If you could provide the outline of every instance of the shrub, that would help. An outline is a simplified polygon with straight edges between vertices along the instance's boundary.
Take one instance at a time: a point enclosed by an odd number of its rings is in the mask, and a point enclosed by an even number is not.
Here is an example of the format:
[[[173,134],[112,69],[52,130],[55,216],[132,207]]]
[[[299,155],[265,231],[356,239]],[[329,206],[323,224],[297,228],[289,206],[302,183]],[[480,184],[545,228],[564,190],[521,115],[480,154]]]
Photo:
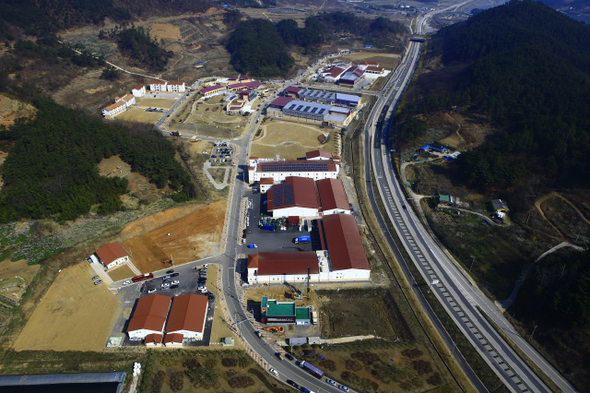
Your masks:
[[[433,370],[431,365],[430,362],[423,360],[416,360],[418,361],[413,361],[413,369],[417,371],[419,375],[423,375],[431,373]]]
[[[412,349],[407,349],[401,352],[402,355],[409,358],[415,358],[419,357],[423,355],[423,353],[421,350],[414,348]]]
[[[430,385],[437,386],[443,383],[442,378],[440,374],[439,373],[435,373],[427,379],[426,382],[430,384]]]
[[[175,392],[179,391],[183,389],[184,375],[183,371],[179,371],[171,373],[169,383],[170,389]]]
[[[238,364],[238,360],[233,358],[223,358],[221,362],[221,364],[225,367],[236,367]]]

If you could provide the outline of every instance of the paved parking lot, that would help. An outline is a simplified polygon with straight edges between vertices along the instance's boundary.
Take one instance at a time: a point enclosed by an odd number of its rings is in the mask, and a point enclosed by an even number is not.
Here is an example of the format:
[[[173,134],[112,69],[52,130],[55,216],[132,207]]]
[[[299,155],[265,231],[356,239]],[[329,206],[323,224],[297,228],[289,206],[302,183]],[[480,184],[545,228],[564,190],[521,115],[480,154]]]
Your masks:
[[[271,231],[259,229],[259,222],[261,218],[261,213],[268,217],[265,204],[266,198],[266,194],[255,193],[248,191],[245,196],[252,200],[252,208],[248,209],[249,217],[245,217],[249,224],[246,228],[246,243],[241,248],[240,252],[245,254],[261,252],[300,251],[309,251],[321,249],[318,232],[315,230],[309,233],[305,230],[300,232],[298,229],[281,231]],[[300,235],[309,235],[312,237],[312,242],[307,244],[294,244],[293,239]],[[256,244],[257,248],[248,248],[248,244]]]

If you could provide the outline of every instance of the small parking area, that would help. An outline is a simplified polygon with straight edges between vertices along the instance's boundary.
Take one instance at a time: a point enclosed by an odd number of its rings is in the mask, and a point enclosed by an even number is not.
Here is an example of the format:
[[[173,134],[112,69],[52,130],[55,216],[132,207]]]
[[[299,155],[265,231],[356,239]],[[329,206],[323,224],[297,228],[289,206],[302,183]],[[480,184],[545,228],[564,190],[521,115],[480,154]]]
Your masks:
[[[215,143],[211,151],[210,156],[209,163],[232,163],[233,160],[232,157],[234,155],[235,151],[234,147],[230,145],[226,142],[219,143]]]
[[[245,196],[253,201],[247,211],[245,219],[246,223],[245,230],[245,243],[242,247],[241,253],[247,254],[261,252],[296,251],[311,251],[321,249],[317,228],[314,228],[311,233],[304,228],[301,232],[296,225],[293,229],[281,230],[274,230],[274,225],[272,231],[261,229],[260,223],[261,219],[271,217],[267,214],[266,207],[266,194],[255,193],[248,191]],[[295,244],[293,239],[301,235],[310,235],[312,240],[311,243]],[[257,248],[249,248],[249,244],[255,244]]]

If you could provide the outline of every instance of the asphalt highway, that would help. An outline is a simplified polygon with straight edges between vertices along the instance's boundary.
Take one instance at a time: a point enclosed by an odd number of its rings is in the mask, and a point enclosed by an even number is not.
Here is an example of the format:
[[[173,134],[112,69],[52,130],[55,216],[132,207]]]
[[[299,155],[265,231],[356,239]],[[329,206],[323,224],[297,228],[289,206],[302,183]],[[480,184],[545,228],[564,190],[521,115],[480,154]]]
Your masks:
[[[512,338],[513,342],[564,391],[569,392],[576,390],[523,339],[517,334],[493,302],[467,280],[437,243],[424,228],[408,204],[406,197],[396,178],[390,154],[389,137],[388,132],[392,116],[402,94],[410,80],[419,57],[420,43],[410,43],[406,56],[387,86],[387,95],[377,102],[367,122],[365,133],[366,160],[366,171],[367,179],[371,179],[370,170],[374,173],[379,192],[379,197],[383,200],[388,218],[393,223],[397,235],[416,266],[426,281],[430,283],[429,287],[466,337],[507,387],[514,392],[547,392],[551,391],[512,349],[481,314],[480,309]],[[417,33],[421,32],[427,17],[434,13],[429,13],[417,21]],[[463,367],[471,381],[480,391],[482,386],[475,383],[472,372]],[[409,282],[413,281],[410,273],[405,269]],[[451,6],[456,8],[467,3]]]

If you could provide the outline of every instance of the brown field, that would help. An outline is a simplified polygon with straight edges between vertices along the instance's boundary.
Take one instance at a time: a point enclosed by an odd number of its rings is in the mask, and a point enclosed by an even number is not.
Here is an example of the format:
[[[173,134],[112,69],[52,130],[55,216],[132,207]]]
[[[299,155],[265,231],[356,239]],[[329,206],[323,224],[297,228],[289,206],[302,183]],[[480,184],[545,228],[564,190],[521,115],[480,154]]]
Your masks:
[[[11,99],[5,96],[0,94],[0,125],[9,126],[13,124],[15,119],[21,117],[29,117],[33,116],[36,112],[36,108],[30,105],[18,100]]]
[[[142,107],[149,108],[147,107],[169,109],[178,101],[173,99],[157,98],[152,98],[153,94],[149,93],[144,96],[136,99],[136,106]],[[154,94],[158,97],[158,92]],[[163,113],[157,113],[161,116]],[[149,111],[145,113],[150,113]],[[155,112],[152,113],[156,114]]]
[[[124,265],[114,270],[109,272],[108,274],[111,278],[113,281],[117,281],[136,276],[133,272],[127,265]]]
[[[132,253],[134,264],[143,274],[164,268],[163,261],[172,257],[176,264],[182,264],[202,258],[209,254],[219,242],[225,216],[226,200],[222,200],[200,209],[141,235],[132,238],[123,243],[124,247]]]
[[[150,36],[158,41],[162,39],[171,39],[175,40],[181,38],[181,36],[179,28],[170,24],[156,23],[151,25],[149,32]]]
[[[206,283],[207,289],[215,295],[217,299],[216,304],[219,308],[215,310],[210,341],[213,342],[221,342],[221,339],[225,337],[234,337],[235,346],[230,348],[242,350],[243,348],[241,343],[225,321],[222,309],[226,304],[220,300],[219,293],[217,286],[217,282],[218,272],[220,268],[219,265],[209,265],[207,281]],[[220,345],[209,346],[210,349],[217,349],[222,348]]]
[[[131,172],[131,166],[123,161],[118,155],[101,160],[97,167],[99,171],[99,175],[108,177],[111,176],[124,177]]]
[[[318,126],[273,120],[260,126],[263,130],[262,138],[256,139],[252,144],[250,155],[258,157],[275,157],[278,153],[281,158],[290,160],[304,157],[306,152],[319,149],[335,153],[335,143],[334,134],[335,130],[331,130],[326,128],[322,129]],[[316,138],[323,133],[330,133],[329,141],[323,145]]]
[[[342,56],[335,59],[342,60],[347,60],[357,64],[365,60],[371,62],[375,62],[379,63],[379,66],[388,69],[392,69],[399,63],[400,55],[391,53],[381,53],[361,52],[357,52],[352,54]]]
[[[25,279],[26,283],[30,284],[33,278],[36,274],[40,267],[40,264],[32,265],[27,265],[26,261],[27,260],[23,259],[13,262],[8,259],[0,262],[0,279],[6,278],[14,276],[19,276]]]
[[[155,124],[165,113],[155,112],[147,112],[141,108],[132,107],[126,111],[116,116],[116,120],[133,121],[141,122],[146,123],[150,123]]]
[[[94,285],[91,279],[95,272],[85,261],[64,270],[59,274],[35,310],[13,345],[13,349],[18,351],[31,350],[78,351],[101,351],[104,347],[114,321],[113,317],[119,304],[115,297],[104,284]]]

